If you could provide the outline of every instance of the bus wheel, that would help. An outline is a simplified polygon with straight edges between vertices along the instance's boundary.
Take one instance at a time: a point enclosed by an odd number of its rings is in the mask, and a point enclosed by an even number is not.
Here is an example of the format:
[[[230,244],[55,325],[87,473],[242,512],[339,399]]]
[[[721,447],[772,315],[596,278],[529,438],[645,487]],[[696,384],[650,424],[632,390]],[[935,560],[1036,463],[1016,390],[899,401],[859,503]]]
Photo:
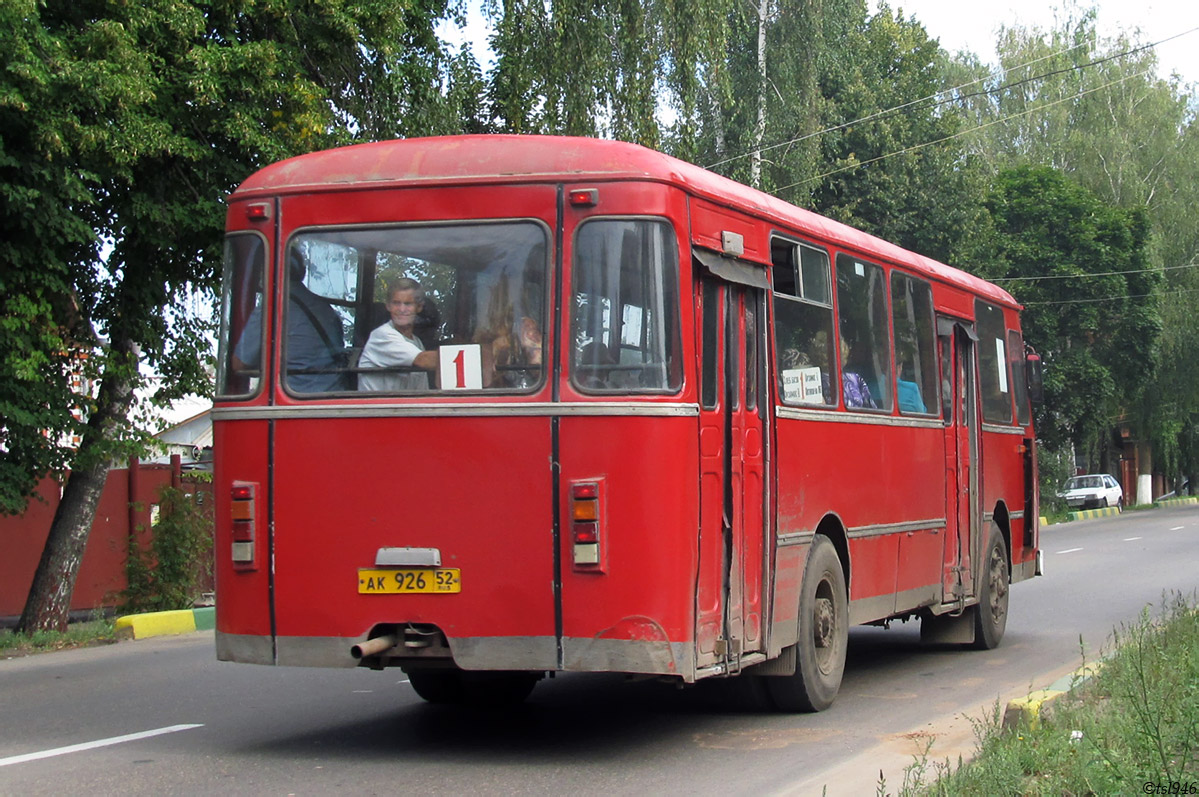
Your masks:
[[[846,583],[840,560],[831,541],[823,535],[816,535],[806,563],[801,590],[799,613],[799,637],[796,654],[796,671],[792,676],[768,677],[764,679],[777,709],[785,711],[821,711],[831,706],[838,692],[845,666],[848,638],[848,616]]]
[[[528,697],[540,677],[540,673],[495,671],[477,671],[467,672],[457,669],[435,669],[431,670],[415,670],[408,674],[410,684],[419,696],[426,701],[435,704],[466,704],[478,706],[509,706],[521,703]]]
[[[415,670],[407,674],[409,681],[415,692],[425,701],[435,704],[448,704],[461,703],[466,695],[460,671],[456,669],[434,669],[432,670]]]
[[[990,532],[980,587],[979,603],[975,608],[975,639],[973,645],[975,649],[984,650],[992,649],[998,646],[1005,632],[1008,609],[1010,580],[1007,548],[1001,533],[993,527]]]
[[[476,671],[460,673],[465,692],[465,702],[475,706],[496,707],[513,706],[521,703],[530,695],[542,673],[514,671]]]

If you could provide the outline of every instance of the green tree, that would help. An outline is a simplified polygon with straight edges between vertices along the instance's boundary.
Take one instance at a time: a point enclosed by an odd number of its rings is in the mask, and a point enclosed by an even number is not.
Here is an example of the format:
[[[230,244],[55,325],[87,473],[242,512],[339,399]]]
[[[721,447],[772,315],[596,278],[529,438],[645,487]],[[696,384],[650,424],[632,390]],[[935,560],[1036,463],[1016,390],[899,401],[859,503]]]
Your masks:
[[[1154,51],[1126,34],[1105,40],[1097,35],[1098,13],[1094,10],[1072,8],[1053,30],[1017,27],[1003,30],[999,39],[1000,67],[986,82],[986,91],[969,99],[970,114],[982,129],[976,139],[977,153],[997,170],[1024,164],[1047,164],[1059,169],[1107,203],[1143,211],[1149,231],[1144,268],[1162,270],[1143,288],[1159,292],[1160,318],[1124,331],[1146,336],[1137,349],[1163,355],[1155,363],[1135,362],[1144,372],[1133,393],[1121,393],[1122,422],[1131,425],[1142,446],[1142,473],[1148,473],[1149,451],[1157,470],[1175,475],[1185,462],[1199,460],[1191,419],[1199,417],[1199,366],[1187,355],[1189,343],[1199,332],[1199,321],[1191,311],[1193,282],[1187,265],[1199,260],[1199,235],[1193,223],[1193,210],[1199,195],[1193,87],[1182,86],[1176,78],[1161,79]],[[1072,315],[1076,307],[1061,304],[1061,312]]]
[[[187,311],[189,298],[213,291],[224,211],[219,200],[254,168],[291,155],[372,135],[421,132],[419,125],[445,119],[439,104],[440,65],[431,31],[445,4],[330,1],[318,5],[288,0],[229,0],[217,4],[187,0],[12,0],[0,5],[7,38],[0,75],[0,200],[5,230],[0,275],[4,288],[2,420],[4,440],[1,493],[7,511],[16,511],[43,472],[69,465],[71,470],[19,627],[25,631],[64,627],[76,575],[110,461],[141,450],[144,439],[133,417],[145,367],[163,377],[156,401],[208,390],[210,321]],[[82,443],[72,452],[58,444],[62,433],[75,428],[66,411],[76,405],[86,412]],[[69,365],[78,363],[99,385],[95,393],[71,391]]]
[[[1154,292],[1160,275],[1147,268],[1148,223],[1143,208],[1125,209],[1103,202],[1090,191],[1053,168],[1027,166],[1004,171],[997,178],[988,204],[995,228],[993,270],[983,276],[1006,280],[1004,284],[1026,307],[1023,324],[1026,340],[1043,355],[1046,400],[1038,421],[1038,434],[1052,449],[1074,445],[1087,452],[1098,466],[1112,426],[1123,409],[1136,400],[1152,375],[1159,320]]]

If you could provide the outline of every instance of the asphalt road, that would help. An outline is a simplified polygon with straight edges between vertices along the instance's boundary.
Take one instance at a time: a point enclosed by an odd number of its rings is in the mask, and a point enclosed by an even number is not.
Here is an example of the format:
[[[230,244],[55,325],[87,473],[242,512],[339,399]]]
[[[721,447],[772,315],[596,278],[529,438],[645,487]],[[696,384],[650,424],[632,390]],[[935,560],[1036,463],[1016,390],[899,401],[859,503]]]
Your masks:
[[[541,682],[525,706],[498,714],[424,705],[399,673],[262,667],[216,662],[210,632],[0,661],[0,794],[463,794],[821,794],[875,794],[880,768],[893,791],[915,752],[933,740],[932,758],[970,750],[971,722],[1012,697],[1018,697],[1101,654],[1114,626],[1135,620],[1144,607],[1160,605],[1164,593],[1199,589],[1199,506],[1138,512],[1052,527],[1042,532],[1048,575],[1014,586],[1006,639],[989,653],[919,646],[917,624],[851,631],[850,659],[841,695],[832,710],[816,715],[759,714],[740,710],[727,681],[681,690],[656,682],[627,683],[617,677],[572,675]]]

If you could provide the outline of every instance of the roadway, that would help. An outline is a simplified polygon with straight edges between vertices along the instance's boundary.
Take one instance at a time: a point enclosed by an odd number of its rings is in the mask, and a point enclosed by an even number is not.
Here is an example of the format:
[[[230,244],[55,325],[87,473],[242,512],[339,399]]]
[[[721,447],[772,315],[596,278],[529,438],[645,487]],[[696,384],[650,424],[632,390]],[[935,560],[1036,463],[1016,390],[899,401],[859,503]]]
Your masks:
[[[706,683],[683,691],[658,682],[627,683],[613,676],[569,675],[541,682],[525,706],[498,713],[430,706],[417,699],[398,670],[381,672],[261,667],[215,662],[211,631],[0,661],[0,794],[322,794],[353,791],[362,794],[671,794],[722,795],[875,793],[880,768],[886,771],[887,791],[896,791],[912,756],[932,740],[933,760],[971,750],[973,720],[1102,654],[1114,626],[1134,620],[1171,590],[1192,594],[1199,588],[1199,505],[1144,511],[1050,527],[1042,532],[1048,575],[1014,586],[1005,641],[988,653],[919,646],[917,624],[854,629],[842,693],[832,710],[816,715],[759,714],[739,709],[729,683]]]

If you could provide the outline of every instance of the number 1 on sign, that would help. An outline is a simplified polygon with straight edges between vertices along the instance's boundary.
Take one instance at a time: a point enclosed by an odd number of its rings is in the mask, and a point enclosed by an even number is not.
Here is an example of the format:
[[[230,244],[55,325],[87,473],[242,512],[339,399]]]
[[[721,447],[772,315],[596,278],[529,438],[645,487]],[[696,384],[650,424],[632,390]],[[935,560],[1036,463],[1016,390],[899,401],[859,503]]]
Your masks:
[[[439,348],[441,383],[442,389],[482,389],[481,347],[477,344],[466,345],[446,345]]]

